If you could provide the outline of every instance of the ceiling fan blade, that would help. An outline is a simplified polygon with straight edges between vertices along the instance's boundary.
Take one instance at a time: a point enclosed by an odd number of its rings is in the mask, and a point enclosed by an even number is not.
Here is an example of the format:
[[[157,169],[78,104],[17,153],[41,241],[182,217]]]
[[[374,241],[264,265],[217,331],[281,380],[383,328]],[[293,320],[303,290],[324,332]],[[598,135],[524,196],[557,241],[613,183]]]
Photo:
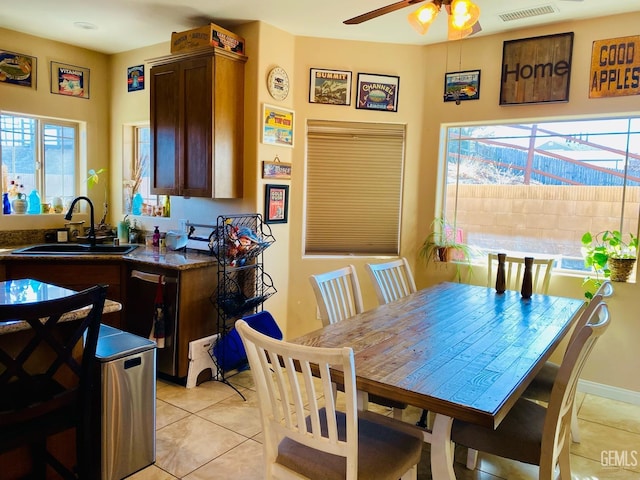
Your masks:
[[[343,23],[349,25],[355,24],[359,24],[364,22],[395,11],[406,7],[411,5],[421,3],[426,0],[403,0],[398,2],[388,5],[344,21]]]

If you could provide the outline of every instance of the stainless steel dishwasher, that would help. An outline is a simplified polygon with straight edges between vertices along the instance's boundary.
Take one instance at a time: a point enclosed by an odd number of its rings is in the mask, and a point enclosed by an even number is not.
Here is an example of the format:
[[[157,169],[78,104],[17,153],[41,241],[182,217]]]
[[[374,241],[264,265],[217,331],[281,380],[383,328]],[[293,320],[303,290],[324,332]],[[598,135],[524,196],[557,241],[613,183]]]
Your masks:
[[[156,378],[156,345],[154,341],[101,324],[96,356],[100,364],[101,388],[101,480],[119,480],[155,463]]]
[[[161,273],[136,270],[130,272],[129,286],[127,294],[126,321],[126,331],[133,333],[142,337],[149,338],[153,323],[158,282],[162,282],[164,310],[165,332],[164,345],[157,349],[157,373],[172,378],[176,378],[178,361],[176,348],[178,323],[176,319],[178,308],[178,299],[179,285],[177,272],[165,271]]]

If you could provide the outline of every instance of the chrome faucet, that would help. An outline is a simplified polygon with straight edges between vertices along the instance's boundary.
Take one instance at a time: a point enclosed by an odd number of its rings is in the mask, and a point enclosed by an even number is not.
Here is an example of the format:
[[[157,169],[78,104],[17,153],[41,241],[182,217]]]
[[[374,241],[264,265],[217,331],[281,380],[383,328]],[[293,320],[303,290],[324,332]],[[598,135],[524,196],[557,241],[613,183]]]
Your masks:
[[[96,238],[94,218],[94,207],[92,201],[88,197],[84,196],[79,196],[74,199],[71,204],[67,213],[64,218],[69,221],[72,217],[74,207],[78,201],[83,199],[87,201],[90,207],[90,229],[88,235],[91,247],[96,247]]]

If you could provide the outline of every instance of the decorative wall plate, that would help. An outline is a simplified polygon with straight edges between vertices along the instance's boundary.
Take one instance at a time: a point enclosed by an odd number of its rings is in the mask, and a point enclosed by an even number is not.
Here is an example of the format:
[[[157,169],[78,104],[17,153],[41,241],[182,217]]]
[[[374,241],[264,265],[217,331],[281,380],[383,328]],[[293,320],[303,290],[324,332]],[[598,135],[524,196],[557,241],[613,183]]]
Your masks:
[[[277,66],[270,70],[267,80],[267,85],[269,93],[275,100],[284,100],[288,96],[289,90],[289,77],[285,70],[281,67]]]

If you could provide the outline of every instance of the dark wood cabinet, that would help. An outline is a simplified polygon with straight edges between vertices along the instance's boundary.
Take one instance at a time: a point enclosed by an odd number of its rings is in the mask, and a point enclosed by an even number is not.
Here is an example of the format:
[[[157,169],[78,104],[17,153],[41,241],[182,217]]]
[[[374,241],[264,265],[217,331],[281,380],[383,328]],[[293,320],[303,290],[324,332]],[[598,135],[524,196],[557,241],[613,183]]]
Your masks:
[[[242,198],[243,174],[243,140],[244,74],[245,56],[219,49],[208,48],[194,53],[168,56],[149,60],[152,66],[150,74],[150,111],[152,138],[151,189],[153,194],[215,198]]]

